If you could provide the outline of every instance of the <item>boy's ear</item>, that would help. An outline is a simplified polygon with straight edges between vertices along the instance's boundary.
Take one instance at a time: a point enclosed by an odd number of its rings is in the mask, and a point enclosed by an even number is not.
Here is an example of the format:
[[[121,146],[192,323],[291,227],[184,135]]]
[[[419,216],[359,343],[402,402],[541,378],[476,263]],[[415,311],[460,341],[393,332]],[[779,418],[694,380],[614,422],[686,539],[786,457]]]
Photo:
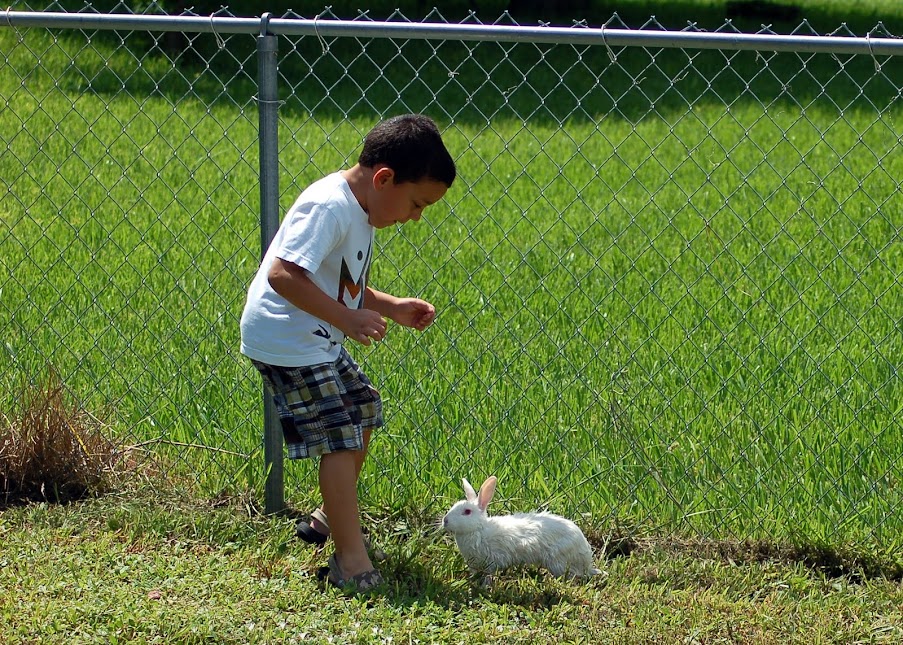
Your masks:
[[[394,170],[387,166],[381,166],[373,173],[373,186],[378,190],[390,183],[394,183]]]

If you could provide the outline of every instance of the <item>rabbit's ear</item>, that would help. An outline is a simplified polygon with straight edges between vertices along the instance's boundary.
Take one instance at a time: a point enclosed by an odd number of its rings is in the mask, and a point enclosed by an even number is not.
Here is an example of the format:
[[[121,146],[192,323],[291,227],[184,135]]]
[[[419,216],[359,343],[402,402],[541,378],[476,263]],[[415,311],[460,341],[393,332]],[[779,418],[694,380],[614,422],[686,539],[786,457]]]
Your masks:
[[[478,497],[478,505],[481,510],[485,511],[488,505],[495,493],[497,484],[497,478],[494,476],[490,476],[483,484],[480,489]]]
[[[465,493],[465,498],[468,502],[472,502],[472,503],[477,501],[477,494],[474,490],[472,486],[465,477],[462,480]]]

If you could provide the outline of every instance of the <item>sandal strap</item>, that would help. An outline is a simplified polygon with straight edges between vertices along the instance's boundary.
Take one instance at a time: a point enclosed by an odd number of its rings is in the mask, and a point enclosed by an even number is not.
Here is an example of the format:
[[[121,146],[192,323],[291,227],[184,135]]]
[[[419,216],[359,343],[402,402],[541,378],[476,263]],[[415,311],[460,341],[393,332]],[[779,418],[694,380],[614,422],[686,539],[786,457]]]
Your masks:
[[[326,527],[328,531],[329,527],[327,515],[326,515],[319,507],[310,513],[311,518],[316,520]]]

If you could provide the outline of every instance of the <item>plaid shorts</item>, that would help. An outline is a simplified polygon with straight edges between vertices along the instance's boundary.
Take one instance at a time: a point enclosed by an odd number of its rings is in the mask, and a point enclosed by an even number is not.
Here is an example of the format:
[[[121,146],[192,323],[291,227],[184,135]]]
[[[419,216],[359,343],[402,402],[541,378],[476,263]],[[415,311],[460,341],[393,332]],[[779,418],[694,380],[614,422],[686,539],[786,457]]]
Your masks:
[[[341,450],[363,450],[363,430],[383,426],[382,405],[380,394],[343,347],[336,362],[297,367],[274,366],[251,360],[262,376],[268,391],[272,396],[281,421],[289,458],[295,459],[319,456]]]

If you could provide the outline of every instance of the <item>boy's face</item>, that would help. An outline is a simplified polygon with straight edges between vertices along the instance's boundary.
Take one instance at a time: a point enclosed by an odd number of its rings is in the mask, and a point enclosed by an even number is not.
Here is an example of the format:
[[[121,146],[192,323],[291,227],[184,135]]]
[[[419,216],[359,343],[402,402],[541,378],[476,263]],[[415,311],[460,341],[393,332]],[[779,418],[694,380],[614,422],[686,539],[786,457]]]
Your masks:
[[[403,224],[411,220],[418,221],[426,207],[442,199],[448,188],[443,182],[427,179],[416,182],[395,183],[393,170],[385,166],[379,166],[373,176],[372,190],[367,202],[368,206],[369,223],[375,228],[384,228],[397,224]]]

